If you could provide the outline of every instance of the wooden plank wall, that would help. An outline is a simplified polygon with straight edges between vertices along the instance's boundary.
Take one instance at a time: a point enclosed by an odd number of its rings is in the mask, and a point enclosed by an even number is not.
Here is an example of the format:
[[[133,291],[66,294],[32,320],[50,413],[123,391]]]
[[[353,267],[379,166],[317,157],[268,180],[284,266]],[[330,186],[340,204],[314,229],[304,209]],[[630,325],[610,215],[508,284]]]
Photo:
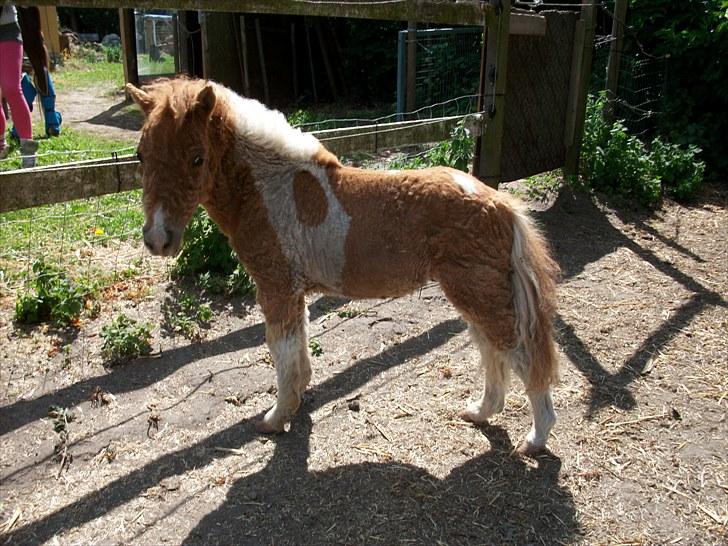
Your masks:
[[[553,12],[543,12],[547,21],[547,33],[543,36],[511,36],[509,51],[509,70],[506,91],[507,100],[503,132],[501,182],[509,181],[562,167],[566,151],[564,131],[568,101],[575,25],[578,13],[572,12]]]

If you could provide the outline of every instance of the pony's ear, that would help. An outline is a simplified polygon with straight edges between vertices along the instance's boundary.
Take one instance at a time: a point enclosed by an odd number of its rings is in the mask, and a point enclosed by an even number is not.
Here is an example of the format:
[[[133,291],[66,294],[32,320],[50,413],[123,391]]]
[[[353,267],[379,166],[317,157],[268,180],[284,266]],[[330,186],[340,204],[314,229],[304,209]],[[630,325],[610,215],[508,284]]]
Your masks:
[[[210,116],[216,104],[217,99],[213,85],[208,83],[200,90],[191,109],[195,114],[206,119]]]
[[[131,97],[141,108],[145,115],[148,115],[154,107],[154,100],[150,94],[143,90],[134,86],[133,84],[127,83],[125,87],[127,92]]]

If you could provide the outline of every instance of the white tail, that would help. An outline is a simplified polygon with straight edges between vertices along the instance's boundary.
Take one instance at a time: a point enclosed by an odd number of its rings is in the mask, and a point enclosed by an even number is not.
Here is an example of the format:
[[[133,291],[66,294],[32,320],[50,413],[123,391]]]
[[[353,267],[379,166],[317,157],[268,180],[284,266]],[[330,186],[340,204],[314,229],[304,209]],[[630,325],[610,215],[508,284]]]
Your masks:
[[[540,391],[547,388],[558,380],[558,361],[553,339],[552,317],[555,309],[555,286],[560,269],[550,256],[546,242],[529,217],[524,205],[514,203],[513,232],[513,241],[511,255],[513,272],[512,281],[518,343],[518,352],[523,355],[528,373],[527,389]]]

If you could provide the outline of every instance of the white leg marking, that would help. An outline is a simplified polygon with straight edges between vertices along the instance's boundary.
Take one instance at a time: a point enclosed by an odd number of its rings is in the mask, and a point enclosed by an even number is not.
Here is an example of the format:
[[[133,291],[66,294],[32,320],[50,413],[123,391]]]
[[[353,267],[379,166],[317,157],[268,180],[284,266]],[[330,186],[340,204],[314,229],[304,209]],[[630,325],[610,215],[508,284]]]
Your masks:
[[[553,404],[551,389],[539,392],[527,392],[533,415],[533,425],[525,440],[524,445],[518,449],[526,452],[533,451],[537,451],[545,447],[551,430],[556,422],[556,414]],[[524,363],[524,358],[521,354],[521,357],[514,356],[511,361],[511,365],[526,386],[528,382],[528,367]]]
[[[477,189],[476,182],[473,178],[463,173],[455,172],[451,171],[449,174],[453,179],[461,188],[466,194],[471,194],[476,193]]]
[[[502,411],[505,403],[505,394],[510,382],[510,368],[503,358],[490,344],[484,336],[471,327],[470,331],[471,337],[480,350],[481,358],[481,367],[484,374],[484,389],[481,398],[470,403],[461,414],[462,419],[476,423],[483,423],[491,416]]]
[[[301,371],[299,365],[301,352],[306,349],[303,343],[304,336],[302,330],[299,333],[275,340],[269,343],[270,352],[276,368],[277,384],[277,402],[266,414],[263,420],[268,432],[283,431],[285,423],[289,420],[300,404],[300,397]]]
[[[529,446],[535,448],[542,448],[546,445],[550,432],[556,421],[556,414],[553,406],[553,402],[550,389],[542,392],[528,392],[528,396],[530,401],[534,416],[533,425],[525,440]]]

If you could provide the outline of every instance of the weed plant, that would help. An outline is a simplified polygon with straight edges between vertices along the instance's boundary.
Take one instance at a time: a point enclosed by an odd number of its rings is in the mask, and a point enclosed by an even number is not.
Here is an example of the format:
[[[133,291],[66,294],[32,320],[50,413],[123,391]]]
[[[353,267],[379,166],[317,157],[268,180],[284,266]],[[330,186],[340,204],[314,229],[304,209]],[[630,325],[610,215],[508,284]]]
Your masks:
[[[130,359],[151,353],[151,324],[145,322],[141,323],[121,313],[108,324],[102,327],[100,336],[104,341],[102,348],[103,355],[108,359],[116,362]]]
[[[94,295],[97,287],[88,281],[81,281],[68,278],[66,273],[46,263],[42,259],[36,261],[33,265],[33,277],[24,293],[20,294],[16,300],[15,319],[18,323],[33,324],[48,322],[58,326],[64,326],[77,325],[81,315]]]
[[[474,140],[465,126],[463,120],[456,125],[451,132],[449,140],[442,141],[423,154],[414,157],[402,159],[396,159],[390,162],[389,167],[393,169],[416,169],[437,166],[447,166],[464,171],[468,171],[468,166],[472,159],[474,147]]]
[[[202,327],[208,326],[213,316],[213,312],[209,305],[204,303],[200,303],[194,296],[187,294],[183,294],[174,301],[170,300],[164,303],[162,309],[166,324],[173,331],[181,334],[188,339],[193,339],[201,337],[200,332]]]
[[[188,277],[195,278],[199,286],[214,293],[223,293],[244,295],[254,293],[255,289],[254,283],[237,259],[229,244],[226,236],[222,234],[203,209],[199,208],[189,223],[186,229],[183,248],[173,268],[172,274],[177,277]]]

